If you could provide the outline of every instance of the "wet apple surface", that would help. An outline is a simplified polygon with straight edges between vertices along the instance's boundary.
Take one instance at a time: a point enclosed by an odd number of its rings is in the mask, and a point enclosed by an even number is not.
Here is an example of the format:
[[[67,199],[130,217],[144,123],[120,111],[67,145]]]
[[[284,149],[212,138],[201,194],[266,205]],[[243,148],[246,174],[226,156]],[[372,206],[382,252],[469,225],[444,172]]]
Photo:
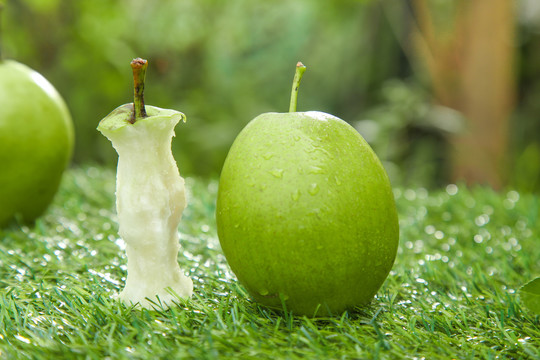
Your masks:
[[[258,302],[276,308],[281,308],[283,304],[295,313],[307,315],[337,313],[354,306],[367,304],[373,297],[389,273],[396,255],[399,233],[396,208],[391,187],[385,171],[377,157],[367,143],[355,129],[339,118],[322,112],[303,112],[275,113],[262,114],[250,122],[239,135],[230,150],[221,173],[216,214],[219,238],[228,262],[240,281]]]

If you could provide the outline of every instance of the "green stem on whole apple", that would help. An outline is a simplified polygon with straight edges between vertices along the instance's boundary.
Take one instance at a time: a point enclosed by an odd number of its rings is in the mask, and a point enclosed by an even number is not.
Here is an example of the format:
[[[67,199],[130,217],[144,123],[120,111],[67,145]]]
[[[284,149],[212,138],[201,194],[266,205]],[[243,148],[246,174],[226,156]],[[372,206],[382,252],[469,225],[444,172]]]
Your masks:
[[[145,76],[148,63],[146,59],[137,58],[131,61],[131,66],[133,71],[134,85],[134,112],[132,118],[130,119],[130,123],[134,123],[139,119],[147,117],[146,111],[144,103],[144,92]]]
[[[296,69],[293,81],[291,96],[289,110],[289,112],[296,112],[297,106],[298,91],[301,79],[306,69],[306,67],[302,62],[298,62],[296,66]]]

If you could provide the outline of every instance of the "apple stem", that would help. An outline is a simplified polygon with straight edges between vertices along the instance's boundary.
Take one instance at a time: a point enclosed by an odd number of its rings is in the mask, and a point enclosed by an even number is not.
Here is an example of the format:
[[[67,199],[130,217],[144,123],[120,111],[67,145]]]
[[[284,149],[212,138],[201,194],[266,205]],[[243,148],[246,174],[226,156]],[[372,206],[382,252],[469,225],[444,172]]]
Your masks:
[[[145,76],[148,63],[146,59],[137,58],[131,61],[131,66],[133,71],[134,85],[134,112],[132,118],[130,119],[130,123],[134,123],[138,120],[142,118],[147,117],[146,111],[144,103],[144,92]]]
[[[297,106],[298,91],[301,80],[302,77],[306,69],[306,67],[302,62],[298,62],[296,66],[295,74],[294,76],[291,95],[289,110],[289,112],[296,112]]]

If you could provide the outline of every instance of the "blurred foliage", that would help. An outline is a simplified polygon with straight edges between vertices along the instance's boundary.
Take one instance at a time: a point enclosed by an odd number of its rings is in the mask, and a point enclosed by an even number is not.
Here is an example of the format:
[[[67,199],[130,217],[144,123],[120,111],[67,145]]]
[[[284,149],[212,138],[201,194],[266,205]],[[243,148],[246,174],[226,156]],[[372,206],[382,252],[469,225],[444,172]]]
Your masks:
[[[404,55],[397,31],[407,31],[408,21],[397,7],[393,15],[391,7],[382,8],[378,1],[340,0],[329,2],[302,0],[228,0],[162,0],[151,2],[143,0],[126,0],[112,1],[8,0],[4,11],[3,38],[4,56],[23,62],[45,75],[63,95],[72,113],[76,127],[77,139],[74,161],[78,163],[93,162],[115,164],[116,154],[106,139],[95,130],[98,122],[117,106],[132,100],[131,58],[142,57],[149,60],[145,99],[147,104],[182,111],[188,116],[188,122],[177,127],[177,136],[173,145],[181,173],[189,175],[214,176],[218,174],[229,147],[240,130],[254,117],[263,112],[287,111],[294,66],[299,59],[308,66],[299,97],[299,111],[316,110],[328,112],[347,120],[363,133],[382,159],[396,185],[420,183],[428,187],[444,184],[447,180],[446,154],[449,145],[445,135],[459,127],[460,117],[451,110],[433,107],[429,90]],[[540,85],[540,17],[531,17],[531,10],[520,15],[519,41],[517,45],[520,97],[513,126],[512,169],[512,185],[532,191],[540,191],[539,143]],[[400,19],[399,25],[388,20]]]
[[[381,105],[376,106],[363,115],[367,118],[352,123],[356,128],[374,148],[382,160],[393,184],[404,184],[408,185],[421,184],[429,185],[444,184],[448,178],[448,169],[445,162],[448,152],[448,135],[463,131],[465,121],[459,112],[446,107],[434,105],[426,90],[413,81],[391,80],[383,84],[381,94]]]
[[[524,192],[533,192],[540,193],[540,3],[536,0],[521,0],[518,15],[519,23],[517,44],[517,81],[519,85],[519,97],[511,128],[512,151],[509,155],[512,160],[512,166],[509,170],[510,174],[510,185]]]
[[[206,0],[161,1],[151,2],[142,0],[104,1],[10,0],[6,10],[5,45],[7,56],[26,63],[44,74],[63,94],[72,112],[77,130],[75,161],[115,162],[115,154],[110,144],[95,131],[98,121],[117,106],[131,101],[132,85],[130,60],[138,55],[149,60],[145,103],[183,111],[188,116],[188,123],[178,127],[175,142],[176,158],[183,173],[205,175],[218,174],[227,151],[238,132],[254,117],[263,112],[274,111],[287,111],[294,66],[300,60],[305,62],[310,71],[304,78],[298,110],[319,110],[329,112],[346,119],[356,114],[373,101],[373,94],[383,79],[398,75],[400,70],[400,51],[380,9],[362,2],[342,0],[334,3],[284,0],[270,2],[241,0],[226,1]]]

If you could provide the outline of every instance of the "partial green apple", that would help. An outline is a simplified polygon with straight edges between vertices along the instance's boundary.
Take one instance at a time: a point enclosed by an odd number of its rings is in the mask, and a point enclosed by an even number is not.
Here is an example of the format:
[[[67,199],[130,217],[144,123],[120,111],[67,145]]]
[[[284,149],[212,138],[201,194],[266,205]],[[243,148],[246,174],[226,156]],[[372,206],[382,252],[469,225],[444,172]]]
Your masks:
[[[340,313],[347,309],[368,304],[372,299],[388,275],[393,265],[397,250],[399,233],[397,213],[390,183],[386,173],[378,158],[360,134],[346,122],[334,116],[318,111],[296,112],[296,99],[299,83],[305,67],[299,62],[293,85],[290,113],[265,113],[255,118],[243,129],[234,142],[224,163],[219,184],[216,215],[219,240],[230,267],[255,300],[264,305],[279,309],[283,307],[299,315],[318,316]]]
[[[57,191],[62,175],[70,160],[74,141],[74,134],[72,120],[66,104],[52,85],[41,75],[23,64],[10,60],[2,60],[0,66],[0,227],[5,226],[17,218],[25,222],[32,222],[45,211]]]

